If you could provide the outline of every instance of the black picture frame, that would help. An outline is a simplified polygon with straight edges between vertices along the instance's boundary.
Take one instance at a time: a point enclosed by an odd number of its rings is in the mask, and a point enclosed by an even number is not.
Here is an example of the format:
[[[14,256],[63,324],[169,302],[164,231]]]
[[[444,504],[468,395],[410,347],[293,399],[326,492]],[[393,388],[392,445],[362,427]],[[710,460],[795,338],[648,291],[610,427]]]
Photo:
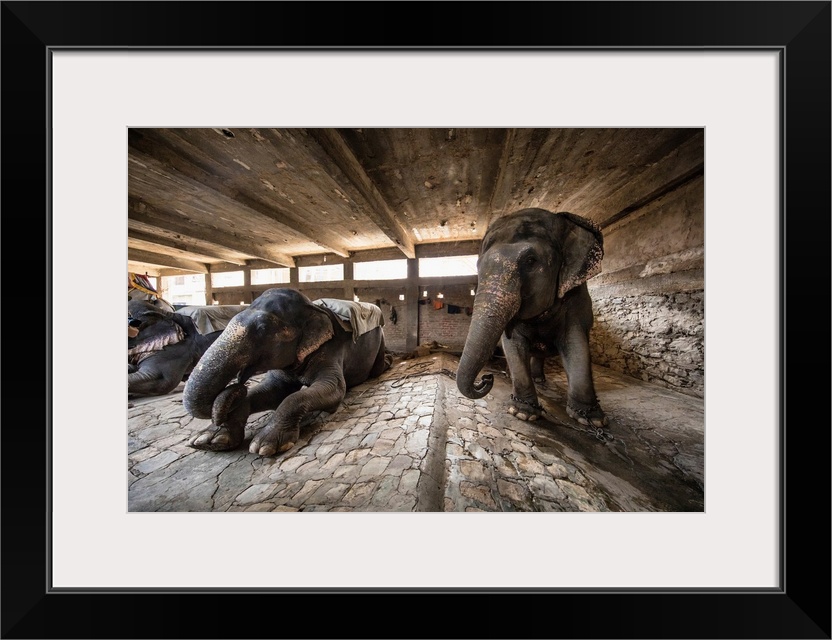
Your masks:
[[[2,494],[2,604],[2,638],[506,637],[513,638],[830,638],[830,439],[828,399],[830,219],[830,2],[395,2],[10,2],[2,2],[2,167],[7,309],[30,308],[23,331],[7,310],[7,353],[3,363]],[[155,590],[54,592],[49,588],[51,381],[51,328],[65,311],[31,298],[42,284],[51,300],[49,96],[50,51],[64,47],[84,49],[167,48],[426,48],[483,50],[514,48],[639,49],[659,51],[670,48],[712,50],[771,49],[779,52],[784,83],[781,99],[781,288],[780,326],[781,522],[780,589],[578,590],[563,592],[496,590],[345,590],[160,592]],[[229,543],[236,558],[251,553]],[[29,286],[21,283],[19,269],[25,268]],[[737,460],[737,473],[743,473],[748,461]],[[600,550],[592,562],[603,562],[606,550]],[[82,418],[72,427],[83,437]]]

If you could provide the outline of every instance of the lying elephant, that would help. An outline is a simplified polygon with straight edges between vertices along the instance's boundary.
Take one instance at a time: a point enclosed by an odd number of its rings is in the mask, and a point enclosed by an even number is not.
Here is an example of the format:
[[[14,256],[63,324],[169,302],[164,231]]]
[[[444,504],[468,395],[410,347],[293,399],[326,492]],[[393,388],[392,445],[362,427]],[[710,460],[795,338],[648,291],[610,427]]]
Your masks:
[[[128,305],[128,316],[139,331],[135,337],[128,337],[128,394],[145,396],[164,395],[170,392],[186,379],[203,354],[222,332],[218,331],[205,335],[199,333],[191,318],[170,311],[148,300],[129,300]]]
[[[589,345],[589,333],[593,323],[592,304],[585,281],[599,271],[603,252],[603,234],[592,222],[574,214],[533,208],[518,211],[495,220],[488,228],[482,242],[478,265],[479,280],[471,323],[457,371],[457,387],[468,398],[479,398],[489,393],[494,379],[488,374],[475,384],[475,377],[493,353],[500,338],[513,384],[512,404],[508,411],[522,420],[536,420],[541,414],[534,382],[544,383],[543,363],[546,356],[560,354],[568,381],[566,414],[583,424],[599,428],[609,423],[599,404],[593,384]]]
[[[299,291],[287,288],[274,288],[266,291],[233,319],[201,359],[186,383],[183,398],[185,407],[195,418],[212,419],[211,426],[190,439],[191,447],[211,451],[235,449],[243,442],[246,422],[251,414],[274,409],[267,424],[252,439],[249,452],[271,457],[290,448],[299,440],[300,425],[304,417],[315,411],[335,412],[348,389],[382,373],[392,365],[392,357],[386,353],[382,320],[373,328],[363,327],[361,334],[324,305],[314,303]],[[252,376],[265,373],[264,379],[249,390],[245,384]],[[381,310],[367,303],[348,303],[368,309]]]

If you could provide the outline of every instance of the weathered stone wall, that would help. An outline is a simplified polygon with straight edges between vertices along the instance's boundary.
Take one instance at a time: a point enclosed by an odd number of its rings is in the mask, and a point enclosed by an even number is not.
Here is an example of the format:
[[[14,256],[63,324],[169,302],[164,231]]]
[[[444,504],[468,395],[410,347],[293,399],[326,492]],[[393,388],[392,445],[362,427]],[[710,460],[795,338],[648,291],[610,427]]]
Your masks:
[[[592,361],[628,375],[701,397],[704,385],[704,291],[688,292],[621,297],[602,298],[595,302],[596,323],[592,333]]]
[[[595,314],[595,325],[591,334],[591,350],[593,362],[641,379],[699,397],[704,396],[704,180],[700,177],[688,182],[617,223],[604,230],[605,248],[602,274],[590,280],[588,284]]]

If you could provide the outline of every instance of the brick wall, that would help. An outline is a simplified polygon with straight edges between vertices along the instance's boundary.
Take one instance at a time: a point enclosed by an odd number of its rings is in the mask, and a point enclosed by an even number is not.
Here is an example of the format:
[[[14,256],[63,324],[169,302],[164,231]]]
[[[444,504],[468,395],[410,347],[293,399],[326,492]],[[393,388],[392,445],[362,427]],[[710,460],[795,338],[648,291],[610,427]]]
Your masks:
[[[471,285],[443,287],[444,299],[439,299],[430,291],[425,303],[419,305],[419,345],[434,341],[445,346],[452,350],[461,352],[464,346],[471,320],[471,316],[467,314],[466,309],[472,309],[474,297],[470,295]],[[440,309],[434,308],[434,302],[440,302],[445,305]],[[459,308],[459,313],[449,313],[449,308]]]
[[[379,289],[357,288],[356,293],[362,302],[369,302],[377,305],[381,308],[384,319],[385,346],[388,350],[397,353],[404,353],[406,349],[405,302],[398,299],[399,294],[403,292],[399,289]],[[393,321],[393,309],[396,309],[396,322]]]

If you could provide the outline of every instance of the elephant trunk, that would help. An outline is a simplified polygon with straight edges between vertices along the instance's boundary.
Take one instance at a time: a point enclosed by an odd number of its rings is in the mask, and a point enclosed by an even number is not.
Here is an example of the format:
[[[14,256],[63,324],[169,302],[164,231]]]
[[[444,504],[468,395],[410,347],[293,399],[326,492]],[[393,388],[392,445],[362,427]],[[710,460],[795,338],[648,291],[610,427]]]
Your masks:
[[[191,373],[185,385],[183,396],[183,403],[186,410],[196,418],[207,419],[211,418],[215,400],[224,390],[229,382],[236,377],[248,362],[251,350],[251,341],[250,332],[236,316],[205,352]]]
[[[485,374],[479,382],[475,382],[476,376],[492,356],[503,332],[510,321],[518,312],[521,304],[519,279],[515,271],[508,271],[496,276],[489,277],[480,283],[474,302],[474,309],[470,327],[456,375],[457,387],[462,394],[469,398],[481,398],[489,392],[493,384],[493,376]]]

